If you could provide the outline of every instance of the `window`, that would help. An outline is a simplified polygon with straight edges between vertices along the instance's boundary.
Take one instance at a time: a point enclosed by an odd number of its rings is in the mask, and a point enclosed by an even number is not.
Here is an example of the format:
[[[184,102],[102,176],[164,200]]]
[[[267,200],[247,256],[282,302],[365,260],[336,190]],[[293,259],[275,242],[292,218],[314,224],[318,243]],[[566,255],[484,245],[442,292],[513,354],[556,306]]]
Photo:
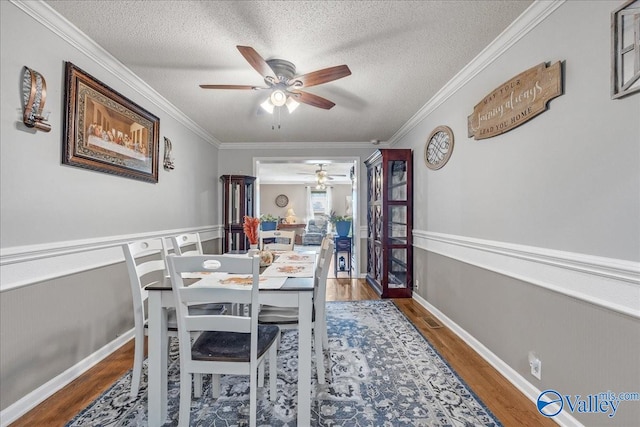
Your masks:
[[[311,191],[311,203],[312,209],[314,214],[323,214],[327,213],[327,191]]]

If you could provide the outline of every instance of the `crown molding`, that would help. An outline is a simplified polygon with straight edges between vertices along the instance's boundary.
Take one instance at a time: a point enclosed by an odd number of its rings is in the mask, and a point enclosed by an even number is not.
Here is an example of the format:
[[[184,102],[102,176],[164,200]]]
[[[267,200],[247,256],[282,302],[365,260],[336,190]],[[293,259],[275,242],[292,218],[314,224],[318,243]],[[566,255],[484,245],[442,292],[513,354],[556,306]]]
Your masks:
[[[434,111],[450,97],[463,87],[478,74],[496,60],[513,45],[527,34],[567,0],[537,0],[528,8],[469,63],[448,82],[411,118],[388,140],[389,145],[394,146],[416,126]]]
[[[340,142],[336,141],[330,142],[321,141],[319,142],[243,142],[221,143],[218,148],[222,150],[227,149],[248,149],[255,150],[258,145],[260,149],[284,149],[288,150],[295,149],[311,149],[324,148],[339,149],[352,148],[359,149],[375,147],[376,148],[382,148],[389,147],[389,143],[383,142],[376,145],[369,141],[363,142]]]
[[[31,17],[102,67],[127,86],[173,118],[207,142],[216,147],[220,146],[220,142],[181,111],[103,48],[47,4],[41,1],[10,0],[14,5]]]

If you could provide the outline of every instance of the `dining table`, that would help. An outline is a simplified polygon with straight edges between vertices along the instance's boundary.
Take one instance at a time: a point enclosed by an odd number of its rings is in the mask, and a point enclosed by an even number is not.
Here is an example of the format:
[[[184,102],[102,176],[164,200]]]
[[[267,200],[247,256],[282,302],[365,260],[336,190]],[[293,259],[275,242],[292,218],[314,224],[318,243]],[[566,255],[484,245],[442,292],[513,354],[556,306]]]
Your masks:
[[[168,309],[176,307],[170,279],[165,279],[147,287],[148,293],[148,425],[152,427],[161,426],[167,421],[168,391],[168,352],[167,315]],[[310,277],[287,277],[281,288],[259,289],[260,304],[284,307],[297,307],[299,315],[298,324],[298,371],[297,394],[298,398],[297,417],[297,426],[306,427],[310,426],[311,407],[312,323],[314,279],[312,272]]]

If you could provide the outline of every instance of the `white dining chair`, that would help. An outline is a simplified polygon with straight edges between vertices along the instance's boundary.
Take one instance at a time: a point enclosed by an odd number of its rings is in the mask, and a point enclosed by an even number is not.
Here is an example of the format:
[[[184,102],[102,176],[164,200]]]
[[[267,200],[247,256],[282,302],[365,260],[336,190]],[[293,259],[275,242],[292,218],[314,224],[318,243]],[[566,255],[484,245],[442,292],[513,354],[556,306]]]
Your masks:
[[[295,243],[295,231],[281,230],[271,230],[267,231],[260,231],[259,236],[259,246],[261,250],[284,251],[293,251]]]
[[[171,237],[171,240],[174,252],[177,255],[203,255],[203,250],[201,241],[200,237],[198,233],[188,233],[186,234],[182,234]]]
[[[324,257],[320,258],[316,266],[314,277],[313,311],[312,316],[312,325],[313,331],[318,383],[325,384],[325,375],[324,350],[328,351],[328,337],[326,321],[326,291],[328,272],[330,268],[334,244],[331,239],[326,239],[326,244],[323,240],[323,246],[327,245]],[[259,323],[267,325],[276,325],[281,329],[298,329],[298,323],[299,313],[297,308],[281,307],[266,305],[262,305],[260,309],[259,318]]]
[[[139,391],[141,377],[144,358],[144,340],[147,330],[146,302],[148,298],[146,287],[158,283],[162,283],[168,275],[168,269],[166,263],[167,249],[162,238],[150,238],[127,243],[122,245],[126,265],[128,271],[130,287],[132,295],[134,318],[134,358],[130,391],[131,398],[135,398]],[[167,334],[170,337],[177,337],[177,321],[174,309],[168,309]],[[194,307],[193,311],[204,313],[223,313],[227,310],[224,306],[211,304]],[[202,382],[200,376],[196,382],[196,395],[200,395]]]
[[[165,253],[165,246],[162,238],[153,238],[132,242],[122,245],[129,278],[132,295],[134,316],[134,358],[130,394],[133,399],[138,395],[144,357],[144,340],[147,323],[145,304],[148,297],[148,292],[144,287],[156,283],[161,283],[166,274]],[[177,336],[177,324],[174,310],[170,310],[168,314],[168,332],[170,336]]]
[[[212,393],[214,397],[219,396],[220,389],[219,374],[240,375],[249,375],[249,400],[250,404],[249,417],[249,426],[256,427],[258,366],[268,357],[270,387],[269,398],[273,401],[276,395],[277,361],[276,341],[280,331],[278,327],[273,325],[258,325],[259,257],[236,258],[219,255],[195,256],[183,256],[169,255],[167,259],[176,306],[178,324],[180,371],[180,393],[179,426],[189,426],[190,416],[192,374],[212,374]],[[223,272],[240,274],[251,279],[251,284],[222,287],[214,287],[197,283],[186,287],[181,274],[195,272]],[[249,305],[250,309],[246,315],[194,315],[189,312],[189,308],[195,304],[228,303]],[[199,334],[192,344],[189,338],[191,332]]]

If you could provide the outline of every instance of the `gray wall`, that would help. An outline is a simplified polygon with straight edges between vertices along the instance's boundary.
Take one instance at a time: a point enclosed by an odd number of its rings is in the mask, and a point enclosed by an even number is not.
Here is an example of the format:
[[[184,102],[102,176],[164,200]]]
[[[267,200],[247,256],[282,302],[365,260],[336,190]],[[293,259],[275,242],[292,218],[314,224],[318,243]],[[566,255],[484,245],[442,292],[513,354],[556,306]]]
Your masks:
[[[638,161],[640,157],[640,99],[637,94],[618,100],[610,99],[610,12],[621,2],[599,1],[571,1],[564,4],[420,123],[400,141],[399,146],[412,148],[422,154],[425,139],[436,125],[447,124],[455,134],[455,147],[449,163],[441,170],[433,173],[425,167],[419,154],[415,156],[414,180],[418,183],[414,196],[420,207],[414,226],[418,229],[634,261],[640,260],[640,180],[638,176]],[[549,110],[523,125],[503,135],[480,141],[467,138],[467,117],[480,100],[497,86],[523,71],[544,61],[548,62],[565,61],[564,95],[550,101]]]
[[[0,409],[4,410],[24,396],[75,366],[87,366],[92,356],[132,330],[131,298],[120,243],[145,236],[165,236],[184,231],[203,231],[208,248],[217,248],[218,202],[217,150],[213,140],[124,69],[90,41],[78,38],[68,42],[11,3],[3,0],[0,4],[0,51],[2,55],[0,79],[0,172],[0,240],[2,251],[2,282],[0,292]],[[64,85],[64,62],[68,60],[160,118],[160,160],[159,183],[153,184],[102,173],[61,165]],[[41,73],[47,81],[46,110],[50,110],[51,133],[33,132],[21,125],[21,74],[25,65]],[[172,139],[176,169],[168,172],[162,168],[163,136]],[[26,6],[43,8],[37,3],[31,2]]]
[[[0,349],[0,368],[1,376],[0,389],[3,409],[27,394],[45,382],[59,375],[82,360],[86,358],[133,327],[133,315],[131,297],[126,268],[123,263],[113,265],[2,292],[0,300],[0,330],[2,334],[2,345]]]
[[[394,147],[415,149],[414,164],[414,234],[414,276],[420,285],[416,296],[450,324],[466,333],[514,371],[513,379],[530,382],[530,390],[555,389],[565,394],[586,396],[604,391],[640,391],[639,263],[640,259],[640,97],[638,93],[619,100],[610,99],[610,14],[621,2],[599,1],[570,1],[561,6],[402,136]],[[476,103],[505,81],[538,63],[564,61],[564,94],[550,102],[549,110],[518,128],[494,138],[476,141],[467,137],[467,118]],[[440,171],[427,170],[421,157],[426,137],[438,125],[449,125],[455,134],[455,146],[449,163]],[[572,414],[585,425],[636,425],[640,416],[640,402],[622,402],[615,418],[591,414]],[[542,361],[542,381],[530,376],[527,355],[533,349]]]

